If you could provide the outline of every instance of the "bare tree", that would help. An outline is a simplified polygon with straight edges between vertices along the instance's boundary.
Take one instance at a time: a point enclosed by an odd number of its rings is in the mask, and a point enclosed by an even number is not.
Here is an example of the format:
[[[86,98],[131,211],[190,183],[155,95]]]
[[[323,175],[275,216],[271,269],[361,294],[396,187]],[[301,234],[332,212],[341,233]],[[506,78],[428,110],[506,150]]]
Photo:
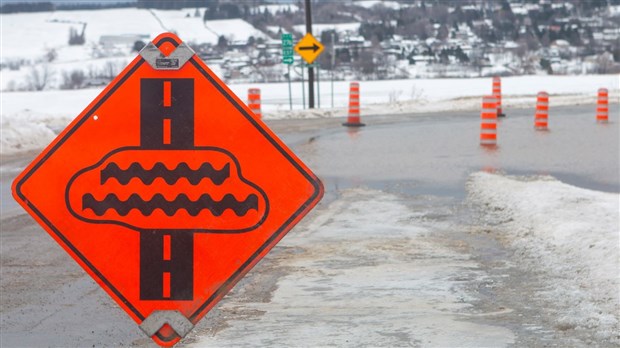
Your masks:
[[[439,29],[437,33],[437,39],[441,41],[445,41],[449,36],[449,28],[444,24],[442,24]]]
[[[604,53],[600,55],[596,58],[597,72],[600,74],[604,74],[615,73],[617,69],[614,69],[614,63],[613,56],[612,54],[608,52],[604,52]]]
[[[69,45],[83,45],[85,42],[84,32],[85,32],[86,25],[84,22],[83,26],[82,33],[78,33],[78,30],[72,27],[70,28],[69,33]]]
[[[46,61],[49,62],[53,62],[58,56],[58,55],[55,49],[54,50],[53,48],[48,50],[45,56]]]
[[[359,59],[352,65],[359,71],[363,74],[367,75],[372,74],[376,72],[377,65],[374,57],[373,52],[367,51],[362,51]]]
[[[63,84],[59,87],[62,89],[75,89],[82,88],[85,82],[86,78],[85,74],[82,70],[76,69],[70,72],[64,71],[62,75],[63,79]]]
[[[122,70],[122,69],[125,64],[121,62],[109,60],[104,65],[100,75],[102,77],[111,80],[115,78]]]
[[[18,90],[17,83],[16,84],[15,80],[10,80],[7,84],[5,90],[9,92],[16,91]]]
[[[32,67],[31,71],[27,77],[27,88],[30,90],[42,91],[52,80],[54,75],[54,71],[47,64],[43,64],[40,68]]]
[[[522,73],[527,74],[533,74],[535,73],[540,60],[540,58],[536,54],[529,52],[530,53],[526,53],[522,59]]]
[[[447,23],[447,22],[449,15],[449,11],[448,7],[440,3],[437,4],[431,7],[430,12],[430,18],[439,23]]]

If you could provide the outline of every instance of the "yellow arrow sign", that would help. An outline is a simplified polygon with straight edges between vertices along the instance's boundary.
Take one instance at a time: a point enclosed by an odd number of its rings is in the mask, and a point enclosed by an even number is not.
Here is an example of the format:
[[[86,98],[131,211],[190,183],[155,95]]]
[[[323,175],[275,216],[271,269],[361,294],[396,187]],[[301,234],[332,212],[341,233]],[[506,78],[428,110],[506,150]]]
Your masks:
[[[309,64],[313,63],[323,51],[324,47],[311,33],[307,33],[297,44],[294,48],[297,53]]]

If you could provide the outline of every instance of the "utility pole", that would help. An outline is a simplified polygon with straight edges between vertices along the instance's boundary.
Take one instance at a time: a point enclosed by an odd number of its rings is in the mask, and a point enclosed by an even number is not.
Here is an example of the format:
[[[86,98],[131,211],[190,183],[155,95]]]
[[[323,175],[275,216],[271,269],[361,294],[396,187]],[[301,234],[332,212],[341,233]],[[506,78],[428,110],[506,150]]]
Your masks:
[[[309,91],[308,100],[308,105],[309,109],[314,109],[314,69],[310,64],[308,67],[308,93]],[[306,32],[312,35],[312,27],[311,4],[311,0],[305,0],[306,27]]]
[[[332,31],[331,34],[332,53],[331,56],[331,108],[334,108],[334,80],[335,60],[335,38],[334,31]]]

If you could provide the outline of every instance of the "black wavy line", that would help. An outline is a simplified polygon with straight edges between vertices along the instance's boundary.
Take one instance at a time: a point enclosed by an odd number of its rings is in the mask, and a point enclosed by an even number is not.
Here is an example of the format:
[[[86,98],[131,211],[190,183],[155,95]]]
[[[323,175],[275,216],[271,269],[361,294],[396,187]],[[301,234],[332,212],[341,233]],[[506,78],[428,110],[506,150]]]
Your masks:
[[[227,163],[222,169],[217,170],[209,163],[204,163],[196,170],[191,169],[186,163],[179,163],[175,169],[169,170],[163,163],[158,162],[149,170],[144,169],[141,164],[134,162],[125,170],[121,169],[117,164],[112,162],[107,165],[101,172],[101,185],[105,184],[109,179],[113,178],[117,179],[120,184],[127,185],[132,178],[136,177],[140,179],[144,184],[149,185],[157,178],[163,178],[167,184],[171,185],[176,183],[180,178],[186,178],[193,185],[197,185],[204,178],[210,178],[213,183],[220,186],[230,175],[230,163]]]
[[[144,216],[150,216],[155,209],[161,209],[169,216],[173,216],[179,210],[184,209],[192,216],[196,216],[203,210],[207,209],[215,216],[221,216],[226,209],[230,209],[238,216],[244,216],[249,210],[253,209],[258,211],[258,198],[256,194],[251,194],[243,201],[239,201],[231,194],[226,194],[221,201],[214,201],[209,194],[203,194],[195,201],[190,200],[185,194],[178,195],[173,201],[169,201],[161,194],[155,194],[151,200],[145,201],[137,194],[133,194],[125,201],[120,200],[115,194],[109,194],[101,201],[96,200],[93,195],[89,193],[82,196],[82,206],[83,210],[90,209],[98,216],[103,216],[108,209],[116,210],[119,215],[126,216],[130,210],[135,209],[139,210]]]

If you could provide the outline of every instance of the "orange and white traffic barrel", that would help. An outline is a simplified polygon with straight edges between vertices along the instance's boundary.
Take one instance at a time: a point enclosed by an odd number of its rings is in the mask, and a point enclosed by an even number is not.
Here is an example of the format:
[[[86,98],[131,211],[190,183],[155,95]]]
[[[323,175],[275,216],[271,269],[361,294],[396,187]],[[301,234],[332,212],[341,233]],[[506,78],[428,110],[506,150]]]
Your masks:
[[[501,84],[501,80],[499,76],[495,76],[494,78],[493,76],[492,89],[492,95],[496,97],[497,109],[497,116],[499,117],[503,117],[507,116],[503,113],[502,107]]]
[[[484,146],[495,146],[497,143],[497,111],[496,100],[495,96],[484,96],[482,102],[481,121],[480,140],[480,144]]]
[[[596,114],[596,121],[602,123],[608,122],[608,90],[605,88],[600,88],[598,91],[598,96]]]
[[[549,102],[549,98],[548,93],[544,92],[538,92],[537,99],[534,125],[536,130],[548,130],[548,118]]]
[[[342,124],[345,126],[354,127],[366,126],[360,120],[360,90],[358,82],[351,82],[349,92],[349,100],[348,115],[347,122]]]
[[[252,111],[258,118],[262,118],[261,107],[261,92],[259,88],[251,88],[249,89],[248,90],[248,106]]]

